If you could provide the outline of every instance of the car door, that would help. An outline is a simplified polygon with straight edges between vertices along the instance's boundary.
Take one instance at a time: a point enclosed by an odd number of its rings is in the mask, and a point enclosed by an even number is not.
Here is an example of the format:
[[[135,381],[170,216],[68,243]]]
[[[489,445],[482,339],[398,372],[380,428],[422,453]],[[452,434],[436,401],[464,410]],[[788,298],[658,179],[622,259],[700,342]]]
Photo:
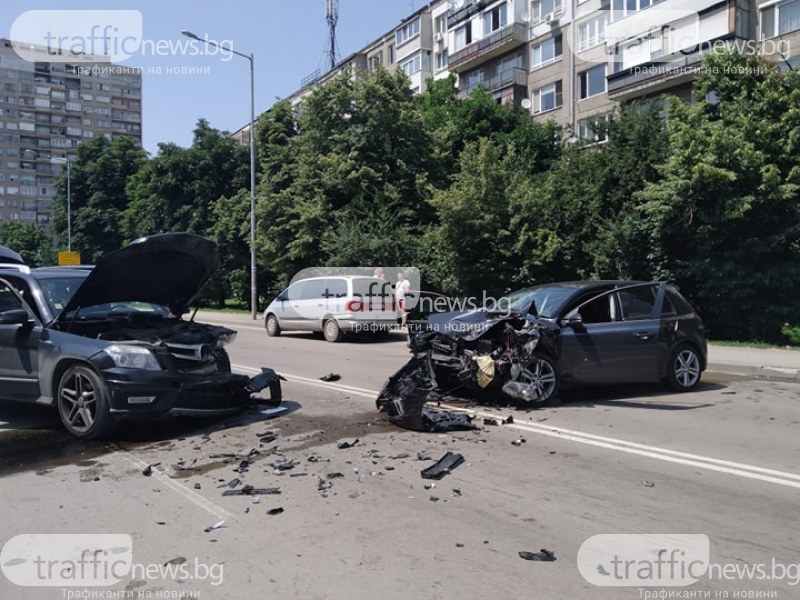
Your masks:
[[[302,320],[296,309],[300,299],[300,295],[305,284],[305,281],[299,281],[292,284],[278,295],[271,305],[271,311],[275,314],[279,321],[281,328],[287,330],[296,329],[302,327]]]
[[[563,314],[561,330],[557,342],[565,380],[586,383],[600,383],[613,381],[613,374],[609,373],[607,348],[610,338],[613,338],[616,325],[615,318],[616,307],[612,292],[607,290],[583,296],[571,302]],[[562,323],[577,314],[581,316],[581,323],[570,326]]]
[[[34,401],[40,397],[39,376],[39,345],[42,329],[38,320],[33,317],[12,285],[4,279],[0,279],[0,397],[10,400]],[[30,319],[25,324],[4,322],[3,314],[20,310],[26,311]]]
[[[654,381],[658,380],[659,348],[661,296],[659,284],[642,284],[620,289],[614,293],[618,308],[618,317],[612,330],[608,332],[604,341],[605,367],[615,382],[639,382]]]

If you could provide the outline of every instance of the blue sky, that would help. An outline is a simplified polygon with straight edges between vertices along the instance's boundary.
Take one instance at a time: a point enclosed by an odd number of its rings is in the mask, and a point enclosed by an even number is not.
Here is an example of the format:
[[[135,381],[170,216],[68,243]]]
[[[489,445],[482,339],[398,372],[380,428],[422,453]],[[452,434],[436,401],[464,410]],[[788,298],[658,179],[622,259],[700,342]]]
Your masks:
[[[298,88],[302,79],[319,68],[326,69],[327,24],[325,20],[325,0],[234,0],[220,1],[198,0],[147,0],[138,2],[41,0],[3,0],[0,4],[0,37],[9,37],[12,23],[28,10],[136,10],[142,12],[143,40],[189,42],[179,32],[184,29],[220,42],[230,41],[238,52],[255,53],[256,113],[266,110],[278,98],[286,97]],[[143,142],[146,150],[155,154],[158,142],[174,142],[183,146],[190,146],[193,127],[199,118],[205,118],[217,129],[234,131],[249,121],[249,61],[237,56],[227,62],[218,56],[190,56],[169,52],[165,55],[134,55],[122,64],[143,67]],[[340,0],[340,13],[337,33],[340,56],[345,56],[363,47],[426,3],[420,0]],[[182,67],[208,67],[206,73],[180,74],[173,71]]]

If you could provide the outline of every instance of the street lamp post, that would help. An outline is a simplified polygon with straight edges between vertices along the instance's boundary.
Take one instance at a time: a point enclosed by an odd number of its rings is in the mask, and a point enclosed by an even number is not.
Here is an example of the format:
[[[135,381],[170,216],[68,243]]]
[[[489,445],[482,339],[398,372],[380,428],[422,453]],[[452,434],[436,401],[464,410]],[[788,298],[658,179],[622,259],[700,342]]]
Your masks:
[[[251,315],[253,320],[257,320],[257,277],[255,240],[256,236],[256,216],[255,209],[256,187],[256,161],[254,124],[255,120],[255,90],[254,67],[254,54],[245,54],[229,48],[221,48],[236,55],[247,59],[250,64],[250,189],[251,193],[250,206],[250,269],[251,291]],[[218,43],[200,37],[188,30],[181,30],[182,35],[209,45],[220,48]]]
[[[68,157],[65,158],[57,157],[54,162],[66,163],[67,169],[67,227],[68,247],[68,251],[71,251],[71,178],[70,161]]]

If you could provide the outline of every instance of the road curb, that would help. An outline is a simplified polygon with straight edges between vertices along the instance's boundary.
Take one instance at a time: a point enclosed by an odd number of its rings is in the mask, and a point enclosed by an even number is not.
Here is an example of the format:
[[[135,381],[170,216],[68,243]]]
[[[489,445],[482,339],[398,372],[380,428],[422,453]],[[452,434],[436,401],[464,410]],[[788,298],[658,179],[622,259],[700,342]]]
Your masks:
[[[800,369],[769,366],[736,364],[712,362],[709,362],[706,370],[709,373],[716,373],[752,377],[760,379],[789,382],[796,383],[800,382]]]

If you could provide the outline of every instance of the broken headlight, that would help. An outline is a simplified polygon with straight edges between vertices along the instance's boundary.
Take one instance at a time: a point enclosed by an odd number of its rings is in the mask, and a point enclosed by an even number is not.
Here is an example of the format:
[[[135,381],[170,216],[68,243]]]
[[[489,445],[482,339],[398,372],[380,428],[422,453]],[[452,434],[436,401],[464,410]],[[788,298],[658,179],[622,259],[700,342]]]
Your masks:
[[[535,349],[538,344],[539,339],[538,335],[529,340],[524,345],[525,352],[529,355],[533,353]]]
[[[112,345],[105,349],[105,353],[109,356],[117,367],[151,370],[161,370],[161,367],[153,354],[149,349],[137,346],[116,345]]]
[[[216,344],[216,348],[219,349],[229,344],[233,343],[237,336],[237,331],[230,331],[232,332],[221,334],[218,338]]]

